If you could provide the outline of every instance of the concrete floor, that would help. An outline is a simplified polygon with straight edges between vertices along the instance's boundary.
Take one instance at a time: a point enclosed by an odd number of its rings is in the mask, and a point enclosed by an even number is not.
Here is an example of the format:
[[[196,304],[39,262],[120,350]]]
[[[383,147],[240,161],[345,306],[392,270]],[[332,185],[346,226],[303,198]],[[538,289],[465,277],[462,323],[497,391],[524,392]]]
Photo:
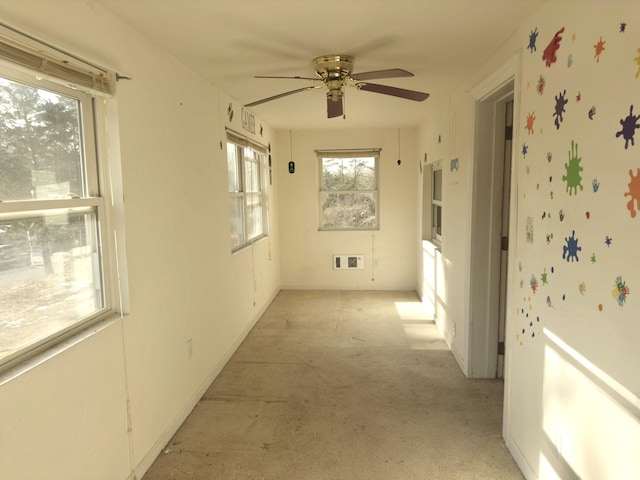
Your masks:
[[[280,293],[145,476],[144,480],[188,479],[227,480],[302,480],[523,479],[501,438],[503,382],[496,380],[471,380],[464,377],[433,322],[423,314],[415,292],[314,291],[284,291]]]

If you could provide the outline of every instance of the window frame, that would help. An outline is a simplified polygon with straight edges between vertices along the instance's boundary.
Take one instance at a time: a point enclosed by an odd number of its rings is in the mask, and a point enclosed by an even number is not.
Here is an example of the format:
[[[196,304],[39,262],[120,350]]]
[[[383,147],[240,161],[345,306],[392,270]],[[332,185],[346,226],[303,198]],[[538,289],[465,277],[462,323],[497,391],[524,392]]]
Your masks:
[[[371,148],[367,149],[347,149],[325,150],[316,150],[317,160],[318,184],[318,231],[380,231],[380,225],[380,148]],[[375,226],[371,227],[325,227],[323,206],[325,197],[330,194],[352,194],[357,193],[368,195],[373,195],[375,206]],[[324,159],[337,159],[339,158],[346,159],[369,158],[374,158],[374,173],[375,189],[324,190]]]
[[[35,218],[46,218],[47,215],[89,213],[94,216],[93,227],[85,235],[95,235],[95,251],[92,255],[97,257],[97,272],[93,277],[99,279],[100,293],[102,306],[83,316],[38,338],[16,345],[16,349],[0,358],[0,370],[4,371],[92,327],[116,313],[124,314],[125,307],[123,301],[126,292],[120,291],[118,304],[116,293],[122,285],[119,275],[126,275],[126,265],[118,265],[116,249],[123,239],[118,240],[115,226],[115,209],[121,205],[114,201],[113,192],[119,186],[111,184],[113,175],[109,156],[100,154],[106,150],[104,136],[107,122],[104,118],[108,109],[105,102],[100,102],[98,91],[66,86],[64,81],[49,77],[43,80],[37,72],[30,72],[19,65],[11,65],[6,61],[0,61],[0,76],[10,81],[45,90],[78,101],[79,126],[81,161],[81,173],[84,178],[84,191],[77,196],[68,196],[64,198],[8,200],[0,201],[0,220],[5,221]]]
[[[269,204],[268,171],[267,163],[268,149],[262,145],[252,141],[247,138],[227,129],[226,148],[229,204],[231,251],[234,254],[269,236]],[[258,232],[249,237],[250,226],[249,199],[257,195],[260,199],[261,220]],[[234,183],[238,186],[238,190],[231,191],[230,186],[231,172],[229,168],[229,148],[232,144],[235,149],[235,167],[236,179]],[[251,179],[248,166],[253,163],[257,164],[257,181],[252,183],[258,187],[251,191],[249,186]],[[233,211],[231,207],[231,200],[241,198],[242,210],[240,215],[233,217]],[[242,241],[234,243],[233,239],[234,231],[234,224],[240,224],[242,228]]]
[[[431,219],[431,242],[441,246],[442,236],[443,203],[442,195],[443,193],[443,175],[442,162],[438,161],[432,165],[431,170],[430,177],[431,193],[430,197]],[[436,198],[436,176],[439,171],[440,191],[440,199]]]

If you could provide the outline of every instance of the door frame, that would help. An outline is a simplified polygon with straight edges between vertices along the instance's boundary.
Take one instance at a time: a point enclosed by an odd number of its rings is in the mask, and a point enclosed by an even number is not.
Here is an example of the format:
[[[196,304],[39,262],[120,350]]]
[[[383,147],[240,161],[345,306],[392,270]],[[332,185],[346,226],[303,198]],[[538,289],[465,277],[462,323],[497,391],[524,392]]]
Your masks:
[[[517,128],[518,108],[517,95],[519,56],[515,55],[501,68],[488,77],[471,91],[473,106],[473,149],[470,206],[469,264],[468,283],[469,298],[468,307],[469,323],[467,376],[474,378],[496,378],[498,353],[500,285],[501,225],[502,182],[504,159],[504,115],[496,112],[511,97],[514,101],[514,132]],[[511,168],[510,216],[510,236],[515,230],[515,168]],[[514,255],[510,255],[507,276],[511,274]],[[509,312],[509,288],[507,288],[506,311]],[[512,141],[512,158],[516,158],[514,154],[515,145]]]

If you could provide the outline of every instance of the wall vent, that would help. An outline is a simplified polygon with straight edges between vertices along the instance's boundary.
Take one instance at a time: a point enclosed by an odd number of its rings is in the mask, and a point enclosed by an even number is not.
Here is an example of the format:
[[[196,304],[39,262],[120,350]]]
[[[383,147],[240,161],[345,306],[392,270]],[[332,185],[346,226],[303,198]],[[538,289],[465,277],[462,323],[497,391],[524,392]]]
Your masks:
[[[364,269],[364,259],[363,255],[351,254],[343,254],[339,255],[333,255],[333,270],[351,270]]]

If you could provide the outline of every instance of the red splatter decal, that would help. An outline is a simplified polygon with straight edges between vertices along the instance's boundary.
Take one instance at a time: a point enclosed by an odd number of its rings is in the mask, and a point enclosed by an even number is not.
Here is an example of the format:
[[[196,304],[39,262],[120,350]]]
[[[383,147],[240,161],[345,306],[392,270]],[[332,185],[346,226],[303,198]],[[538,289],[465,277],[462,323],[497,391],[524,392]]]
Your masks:
[[[530,135],[534,133],[534,129],[533,125],[536,117],[535,118],[534,112],[532,112],[527,115],[526,120],[526,124],[525,128],[528,132]]]
[[[595,52],[594,58],[595,57],[598,63],[599,63],[600,54],[605,50],[604,45],[606,42],[602,40],[602,36],[600,39],[594,46]]]
[[[554,37],[547,47],[545,49],[543,53],[542,58],[544,60],[547,67],[550,67],[553,62],[554,64],[557,60],[556,52],[560,47],[560,42],[562,38],[561,34],[564,33],[565,28],[563,26],[554,36]]]

